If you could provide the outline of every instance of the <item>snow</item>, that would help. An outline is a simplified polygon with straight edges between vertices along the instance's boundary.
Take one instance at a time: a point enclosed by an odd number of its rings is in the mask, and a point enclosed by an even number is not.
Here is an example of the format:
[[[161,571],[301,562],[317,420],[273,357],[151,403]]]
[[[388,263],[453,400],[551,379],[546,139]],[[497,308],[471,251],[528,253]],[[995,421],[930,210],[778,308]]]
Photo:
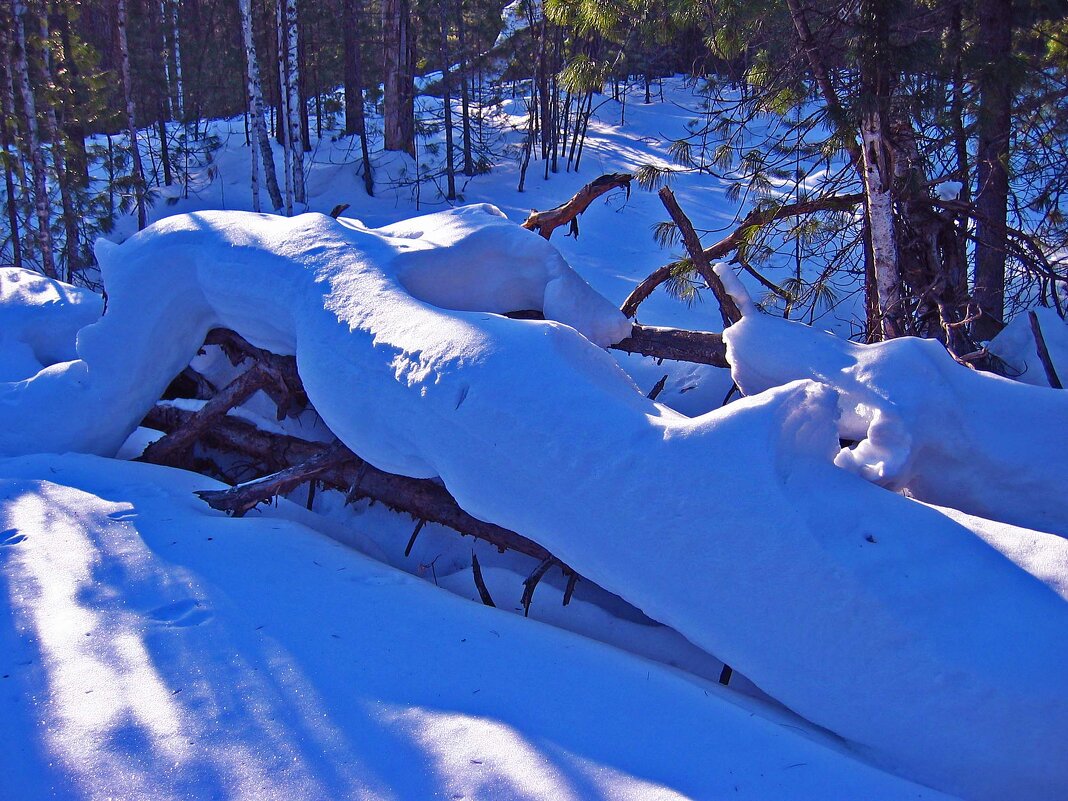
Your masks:
[[[79,289],[29,270],[3,266],[0,270],[0,382],[18,381],[34,375],[44,367],[75,358],[74,341],[77,330],[99,319],[102,308],[101,296],[87,290]]]
[[[0,760],[6,792],[20,798],[139,798],[356,799],[664,799],[729,797],[744,799],[948,799],[859,763],[832,739],[802,722],[719,687],[550,627],[464,601],[346,548],[306,527],[311,515],[285,501],[264,517],[237,520],[214,513],[190,495],[213,482],[181,471],[84,456],[30,456],[3,462],[0,496],[0,580],[7,603],[0,610]]]
[[[200,476],[88,456],[23,455],[0,463],[0,720],[0,769],[25,796],[103,797],[120,787],[123,797],[472,798],[944,798],[878,768],[968,799],[1063,799],[1068,782],[1066,553],[1061,395],[961,369],[932,344],[908,341],[868,347],[755,313],[742,283],[721,272],[748,314],[726,333],[743,398],[719,410],[732,378],[728,371],[602,351],[630,327],[614,309],[639,280],[672,257],[655,246],[646,226],[666,215],[652,192],[591,207],[578,240],[556,236],[552,245],[506,221],[555,205],[595,175],[667,160],[666,141],[683,131],[693,98],[681,80],[665,81],[666,104],[621,106],[607,100],[592,120],[581,173],[542,180],[534,162],[524,194],[515,193],[516,164],[462,184],[465,207],[407,219],[447,204],[430,189],[400,184],[435,164],[375,152],[376,198],[364,196],[350,138],[320,139],[308,163],[313,211],[345,202],[361,221],[307,213],[290,220],[207,208],[251,208],[241,120],[211,124],[227,144],[188,197],[153,211],[170,217],[121,245],[98,243],[110,305],[102,321],[98,298],[31,275],[0,271],[0,407],[0,454],[74,450],[132,458],[157,434],[136,426],[170,380],[192,359],[212,378],[235,372],[215,351],[194,357],[208,328],[223,324],[276,353],[294,354],[312,400],[332,431],[380,468],[442,480],[468,511],[531,536],[587,577],[565,609],[557,570],[539,586],[532,614],[554,628],[471,604],[470,552],[477,548],[488,586],[501,609],[514,609],[529,563],[427,525],[408,561],[400,555],[412,524],[380,507],[343,507],[340,494],[319,493],[313,516],[285,502],[236,521],[217,516],[190,494],[214,484]],[[735,221],[721,181],[679,173],[673,188],[700,230],[721,230]],[[714,303],[689,308],[657,291],[639,310],[643,322],[717,331]],[[1043,376],[1025,318],[990,345],[1031,382]],[[1062,321],[1038,310],[1055,364],[1065,363]],[[267,430],[282,430],[260,398],[233,413]],[[853,295],[818,323],[847,334]],[[548,321],[506,320],[500,311],[542,309]],[[738,671],[729,689],[713,684],[723,659]],[[322,440],[327,428],[311,419],[299,435]],[[669,379],[656,404],[643,396],[663,374]]]
[[[1049,383],[1044,367],[1037,353],[1037,346],[1028,315],[1020,313],[988,344],[988,351],[1005,362],[1007,375],[1020,382],[1048,388]],[[1050,359],[1062,384],[1068,379],[1068,324],[1051,308],[1037,307],[1033,310],[1037,316]]]
[[[734,379],[743,392],[750,395],[798,379],[812,379],[834,388],[839,394],[838,436],[858,443],[839,452],[836,464],[889,488],[906,489],[915,498],[993,519],[1068,536],[1068,505],[1055,500],[1063,496],[1063,478],[1068,472],[1068,456],[1062,439],[1054,435],[1068,420],[1068,396],[1064,392],[1031,386],[958,365],[937,341],[906,338],[868,345],[854,343],[801,324],[754,312],[740,285],[729,285],[731,293],[749,303],[742,320],[724,332]],[[729,274],[729,268],[719,266],[719,275]]]

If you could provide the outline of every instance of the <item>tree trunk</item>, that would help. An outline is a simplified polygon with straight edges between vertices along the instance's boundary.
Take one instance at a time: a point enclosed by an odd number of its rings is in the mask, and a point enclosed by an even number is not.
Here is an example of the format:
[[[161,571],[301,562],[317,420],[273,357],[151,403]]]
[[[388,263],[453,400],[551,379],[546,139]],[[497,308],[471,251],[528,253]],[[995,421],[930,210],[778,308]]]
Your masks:
[[[470,109],[469,74],[468,52],[466,41],[466,27],[463,10],[463,0],[456,0],[456,17],[458,37],[460,66],[459,75],[460,83],[463,168],[464,175],[472,177],[475,173],[475,167],[472,156]]]
[[[303,157],[304,151],[301,126],[305,116],[304,102],[299,89],[300,76],[298,56],[298,17],[296,0],[285,0],[286,46],[286,89],[289,109],[288,122],[290,130],[289,138],[292,156],[294,199],[299,203],[306,202]]]
[[[0,65],[3,69],[3,90],[0,95],[0,144],[3,148],[6,200],[5,204],[12,246],[12,262],[14,267],[19,268],[23,267],[18,210],[14,177],[17,150],[12,147],[13,141],[9,126],[10,122],[14,117],[14,96],[11,80],[11,66],[9,56],[11,52],[4,30],[0,30]]]
[[[1011,73],[1009,67],[1012,39],[1012,0],[978,0],[976,10],[978,21],[978,49],[983,55],[985,66],[979,73],[980,105],[977,120],[978,141],[977,168],[975,271],[974,298],[983,314],[974,323],[973,332],[978,339],[990,339],[1004,326],[1005,275],[1007,203],[1009,187],[1007,169],[1011,123]]]
[[[390,151],[403,151],[415,158],[413,65],[414,51],[411,34],[411,25],[409,0],[383,0],[382,11],[385,62],[384,67],[384,148]]]
[[[446,162],[447,200],[454,200],[456,196],[454,148],[452,118],[450,75],[450,61],[448,43],[449,28],[446,4],[447,0],[439,0],[439,15],[441,40],[440,51],[442,66],[442,84],[444,127],[446,154]]]
[[[346,135],[355,134],[361,136],[361,152],[363,179],[367,195],[373,196],[373,174],[370,161],[364,108],[363,66],[361,53],[363,9],[362,0],[345,0],[344,7],[345,18],[343,28],[345,56]]]
[[[139,231],[147,225],[146,183],[137,134],[135,108],[132,87],[127,32],[127,11],[126,0],[116,0],[116,28],[128,134],[133,168],[133,179]]]
[[[284,206],[277,180],[272,152],[264,117],[264,107],[258,61],[256,56],[253,38],[250,0],[238,0],[241,17],[247,68],[247,90],[249,98],[250,121],[253,131],[254,149],[258,149],[262,162],[264,177],[274,210],[279,210]]]
[[[30,158],[38,227],[37,236],[41,252],[42,271],[51,278],[57,278],[51,233],[51,208],[47,193],[46,170],[44,155],[38,127],[36,101],[30,81],[24,17],[27,10],[23,0],[11,0],[12,20],[14,32],[12,54],[12,69],[20,90],[23,108],[23,125],[27,135],[26,145]]]
[[[279,119],[282,136],[283,152],[285,216],[293,216],[293,180],[294,176],[293,161],[293,128],[291,124],[293,115],[290,105],[290,96],[288,90],[288,49],[286,45],[286,17],[283,9],[285,0],[275,0],[276,18],[277,66],[279,97]]]
[[[81,253],[79,245],[78,217],[75,208],[66,160],[65,144],[54,106],[48,105],[45,110],[44,118],[51,147],[56,183],[59,188],[64,229],[65,280],[71,283],[74,271],[81,268]],[[50,86],[54,84],[51,56],[47,43],[50,35],[47,16],[41,16],[40,21],[43,46],[41,61],[42,76],[46,85]]]
[[[179,121],[184,123],[185,119],[183,78],[182,74],[181,43],[179,20],[180,0],[166,0],[170,7],[170,21],[172,33],[174,68],[174,83],[176,110]]]

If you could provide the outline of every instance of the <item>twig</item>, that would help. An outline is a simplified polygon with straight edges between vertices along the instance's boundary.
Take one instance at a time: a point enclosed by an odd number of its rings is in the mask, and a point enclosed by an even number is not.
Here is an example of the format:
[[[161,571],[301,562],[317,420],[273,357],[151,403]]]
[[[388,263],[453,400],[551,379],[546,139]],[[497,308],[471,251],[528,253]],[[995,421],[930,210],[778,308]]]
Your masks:
[[[496,607],[486,586],[484,580],[480,565],[476,554],[472,550],[472,569],[475,586],[484,605],[492,607]]]
[[[1064,388],[1052,362],[1038,319],[1037,314],[1033,309],[1028,312],[1032,332],[1036,343],[1037,354],[1044,368],[1049,386],[1058,390]]]
[[[524,611],[524,616],[528,616],[531,603],[534,591],[539,582],[553,565],[558,563],[555,557],[549,556],[540,563],[524,581],[524,590],[521,601]]]
[[[413,547],[419,534],[426,523],[426,519],[420,519],[416,525],[405,548],[404,555],[407,559],[410,555]]]

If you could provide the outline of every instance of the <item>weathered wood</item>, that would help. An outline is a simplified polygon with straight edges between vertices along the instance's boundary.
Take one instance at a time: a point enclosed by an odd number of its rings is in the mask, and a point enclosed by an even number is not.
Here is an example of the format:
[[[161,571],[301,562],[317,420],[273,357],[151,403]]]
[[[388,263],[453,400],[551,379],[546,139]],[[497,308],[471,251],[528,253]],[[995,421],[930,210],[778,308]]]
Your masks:
[[[669,187],[665,186],[657,193],[681,234],[685,246],[697,271],[702,277],[718,301],[724,328],[741,319],[741,314],[735,302],[727,292],[719,276],[714,272],[711,263],[702,246],[699,238],[690,221],[681,208]]]
[[[481,600],[483,604],[492,607],[496,607],[486,586],[478,559],[476,554],[472,551],[472,567],[473,579]]]
[[[793,216],[799,216],[815,212],[851,209],[863,201],[863,195],[858,193],[823,197],[791,204],[767,208],[758,208],[750,212],[732,232],[703,251],[709,262],[722,259],[737,249],[750,235],[750,229]],[[628,317],[634,317],[638,307],[659,286],[671,277],[674,265],[668,264],[659,268],[638,284],[621,306],[621,311]]]
[[[264,392],[274,401],[278,410],[277,419],[295,416],[308,407],[308,399],[296,369],[296,362],[294,356],[284,356],[253,346],[234,331],[227,329],[211,329],[205,340],[205,345],[215,345],[220,347],[231,363],[236,366],[249,359],[264,366],[271,371],[276,379],[263,387]]]
[[[267,386],[276,376],[266,365],[256,363],[213,397],[199,410],[188,417],[181,426],[173,429],[164,437],[149,445],[138,459],[153,463],[183,465],[182,455],[232,408],[241,404],[259,390]]]
[[[432,480],[414,479],[380,471],[354,455],[339,465],[316,476],[322,484],[344,491],[353,486],[359,473],[365,470],[356,496],[377,501],[391,508],[489,542],[502,551],[513,550],[541,561],[552,556],[546,549],[521,535],[494,524],[479,520],[462,510],[445,488]],[[199,440],[205,447],[240,453],[258,462],[265,471],[275,471],[310,460],[321,453],[325,445],[289,436],[265,432],[242,420],[224,416],[205,431]],[[144,425],[163,431],[172,431],[184,425],[192,413],[170,406],[156,406],[145,419]]]
[[[570,233],[577,237],[578,233],[577,217],[583,213],[595,199],[616,188],[625,189],[629,198],[630,184],[634,175],[621,173],[603,175],[582,187],[574,196],[561,205],[546,211],[532,210],[522,227],[538,233],[544,238],[548,240],[555,229],[564,225],[570,225]]]
[[[328,447],[305,461],[264,477],[241,483],[226,490],[205,490],[194,493],[212,507],[237,517],[242,517],[261,502],[269,502],[272,498],[291,492],[304,483],[318,478],[324,473],[339,467],[352,458],[351,452],[339,443]]]
[[[721,335],[717,333],[645,326],[633,324],[631,336],[610,346],[611,349],[640,354],[660,359],[668,359],[709,365],[729,369],[730,365],[726,357],[726,346]]]
[[[1063,389],[1063,385],[1056,371],[1051,358],[1035,310],[1028,311],[1030,325],[1036,344],[1037,354],[1044,368],[1049,385],[1056,389]]]

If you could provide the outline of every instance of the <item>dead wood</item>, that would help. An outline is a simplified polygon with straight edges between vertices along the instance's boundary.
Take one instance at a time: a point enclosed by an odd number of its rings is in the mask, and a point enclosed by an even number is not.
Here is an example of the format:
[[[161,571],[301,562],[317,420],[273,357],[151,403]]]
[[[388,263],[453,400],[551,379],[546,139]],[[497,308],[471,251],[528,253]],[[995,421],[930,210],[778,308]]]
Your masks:
[[[637,353],[659,359],[668,359],[709,365],[729,369],[730,365],[726,357],[726,346],[721,334],[717,333],[645,326],[634,323],[631,336],[609,347],[630,353]]]
[[[234,331],[227,329],[212,329],[207,336],[204,345],[218,345],[235,367],[247,359],[268,367],[277,379],[263,388],[277,406],[278,412],[277,420],[296,416],[308,406],[308,399],[296,370],[296,362],[294,356],[284,356],[253,346]]]
[[[486,586],[478,559],[476,554],[472,550],[472,567],[473,579],[481,600],[483,604],[492,607],[496,607]]]
[[[721,280],[714,270],[702,247],[700,239],[688,218],[682,210],[670,188],[666,186],[660,189],[658,195],[681,234],[685,246],[697,271],[711,290],[718,301],[724,328],[741,319],[741,314],[735,302],[727,292]]]
[[[231,409],[241,404],[259,390],[267,386],[277,376],[265,364],[256,363],[213,397],[199,410],[188,417],[182,426],[174,429],[166,436],[149,445],[138,460],[155,463],[186,466],[183,455],[199,439],[221,418]]]
[[[722,259],[739,248],[752,234],[752,229],[792,216],[799,216],[819,211],[846,210],[854,207],[863,201],[863,194],[849,194],[826,197],[768,208],[760,208],[752,210],[731,233],[703,251],[704,256],[709,262]],[[634,317],[640,304],[658,287],[670,278],[676,268],[676,264],[668,264],[659,268],[638,284],[621,306],[621,311],[628,317]]]
[[[1049,385],[1056,389],[1063,389],[1063,386],[1053,364],[1035,310],[1028,311],[1030,325],[1036,344],[1037,354],[1044,368]]]
[[[603,175],[582,187],[574,196],[561,205],[546,211],[532,210],[522,227],[538,233],[544,238],[548,240],[555,229],[564,225],[570,225],[570,235],[578,236],[578,216],[584,212],[595,199],[616,188],[624,188],[629,199],[630,183],[633,179],[633,175],[621,173]]]
[[[341,464],[315,474],[316,481],[344,492],[354,486],[361,470],[363,474],[356,496],[380,502],[394,510],[406,512],[417,518],[437,523],[490,543],[502,551],[513,550],[541,561],[552,556],[545,548],[515,532],[473,517],[461,509],[445,488],[433,480],[409,478],[380,471],[349,452]],[[206,447],[243,455],[268,472],[278,471],[307,462],[322,454],[325,445],[284,435],[265,432],[242,420],[224,416],[203,433],[199,441]],[[144,425],[163,431],[174,431],[187,423],[192,413],[170,406],[156,406],[145,419]]]
[[[226,490],[205,490],[194,493],[212,507],[236,517],[243,516],[261,502],[267,502],[279,495],[285,495],[305,483],[317,478],[327,471],[337,468],[352,458],[351,452],[338,442],[324,449],[307,460],[267,476],[239,484]]]

